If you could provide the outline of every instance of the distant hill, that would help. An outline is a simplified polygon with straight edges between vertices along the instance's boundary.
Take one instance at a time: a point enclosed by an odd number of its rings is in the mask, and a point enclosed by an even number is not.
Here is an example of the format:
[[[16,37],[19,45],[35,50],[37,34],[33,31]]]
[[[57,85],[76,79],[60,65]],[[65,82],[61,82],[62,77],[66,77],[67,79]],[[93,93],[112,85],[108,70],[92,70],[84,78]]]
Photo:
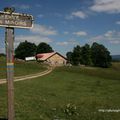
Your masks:
[[[120,55],[112,55],[112,60],[115,61],[120,61]]]

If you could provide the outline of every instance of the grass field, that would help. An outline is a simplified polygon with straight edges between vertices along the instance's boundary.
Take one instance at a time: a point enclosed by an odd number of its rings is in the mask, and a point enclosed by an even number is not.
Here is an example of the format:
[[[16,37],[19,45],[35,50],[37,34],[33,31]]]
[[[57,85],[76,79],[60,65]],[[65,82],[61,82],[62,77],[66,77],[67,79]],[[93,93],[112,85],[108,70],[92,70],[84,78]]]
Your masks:
[[[18,82],[15,83],[15,106],[16,120],[119,120],[120,118],[120,112],[102,112],[98,111],[101,109],[108,110],[106,109],[116,110],[120,109],[120,63],[114,63],[113,67],[108,69],[95,68],[85,67],[80,68],[78,67],[62,67],[56,68],[53,72],[48,75],[38,78],[35,79]],[[6,85],[4,84],[5,85],[0,85],[0,118],[6,118],[7,109],[6,98]]]
[[[31,74],[43,71],[46,69],[45,66],[43,66],[36,62],[25,62],[15,61],[15,76],[22,76]],[[6,76],[6,62],[5,64],[6,61],[4,57],[0,57],[0,79],[3,78],[7,77]]]

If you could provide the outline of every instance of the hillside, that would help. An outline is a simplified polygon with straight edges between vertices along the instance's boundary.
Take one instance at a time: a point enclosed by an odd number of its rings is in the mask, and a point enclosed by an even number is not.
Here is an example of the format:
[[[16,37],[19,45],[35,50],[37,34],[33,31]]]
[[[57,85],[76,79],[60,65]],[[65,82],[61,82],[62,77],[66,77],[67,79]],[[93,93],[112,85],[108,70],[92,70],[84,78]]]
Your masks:
[[[15,108],[16,120],[72,120],[119,120],[120,116],[119,112],[111,112],[113,113],[105,112],[104,113],[99,111],[101,109],[106,110],[116,110],[120,108],[120,63],[114,63],[112,67],[104,69],[100,68],[85,67],[79,68],[81,67],[60,67],[56,68],[53,72],[47,75],[42,77],[24,81],[19,82],[15,82]],[[6,117],[7,110],[6,105],[7,107],[6,98],[6,86],[1,84],[0,89],[0,96],[1,94],[0,101],[0,118]]]

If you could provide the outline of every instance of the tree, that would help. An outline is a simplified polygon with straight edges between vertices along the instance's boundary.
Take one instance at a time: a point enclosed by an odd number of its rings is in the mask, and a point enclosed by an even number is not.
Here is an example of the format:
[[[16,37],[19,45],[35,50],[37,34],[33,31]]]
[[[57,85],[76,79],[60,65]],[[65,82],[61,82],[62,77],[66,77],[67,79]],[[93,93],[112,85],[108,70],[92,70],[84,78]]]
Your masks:
[[[0,57],[5,57],[6,55],[4,53],[0,53]]]
[[[72,63],[72,58],[73,52],[67,52],[66,54],[68,62],[68,63]]]
[[[68,61],[69,61],[74,65],[84,64],[85,65],[93,65],[98,67],[102,67],[106,68],[111,66],[111,63],[112,59],[110,55],[110,53],[106,47],[105,49],[105,46],[101,44],[95,43],[93,43],[90,49],[90,46],[87,44],[86,44],[82,47],[81,48],[78,44],[75,48],[74,46],[73,52],[68,52],[66,55],[68,59]]]
[[[110,52],[106,49],[108,48],[106,48],[102,45],[97,43],[93,43],[91,49],[91,58],[94,66],[103,67],[105,68],[110,67],[112,58],[111,59]]]
[[[27,42],[27,39],[25,42],[21,42],[15,50],[15,57],[21,59],[25,59],[25,57],[27,57],[34,56],[36,53],[36,45],[33,43]]]
[[[51,46],[48,44],[43,42],[41,43],[37,46],[36,54],[41,53],[46,53],[53,52],[53,50]]]
[[[89,45],[87,44],[85,44],[81,49],[81,64],[87,65],[91,65],[91,61],[92,63],[91,58],[91,50]]]
[[[78,44],[75,48],[74,46],[72,57],[72,64],[75,65],[79,65],[81,60],[81,48]]]

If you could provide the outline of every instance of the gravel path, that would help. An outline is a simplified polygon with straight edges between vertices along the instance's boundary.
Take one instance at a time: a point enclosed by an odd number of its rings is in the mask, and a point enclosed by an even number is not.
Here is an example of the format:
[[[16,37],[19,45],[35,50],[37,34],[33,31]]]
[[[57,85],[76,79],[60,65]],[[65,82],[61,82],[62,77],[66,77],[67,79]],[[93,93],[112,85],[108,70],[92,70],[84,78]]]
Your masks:
[[[53,68],[49,67],[48,69],[42,72],[34,74],[28,75],[17,77],[14,78],[14,82],[19,81],[23,81],[24,80],[36,78],[42,76],[49,74],[51,71],[52,73]],[[7,82],[6,79],[0,79],[0,84],[3,84]]]

